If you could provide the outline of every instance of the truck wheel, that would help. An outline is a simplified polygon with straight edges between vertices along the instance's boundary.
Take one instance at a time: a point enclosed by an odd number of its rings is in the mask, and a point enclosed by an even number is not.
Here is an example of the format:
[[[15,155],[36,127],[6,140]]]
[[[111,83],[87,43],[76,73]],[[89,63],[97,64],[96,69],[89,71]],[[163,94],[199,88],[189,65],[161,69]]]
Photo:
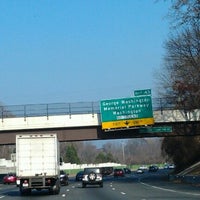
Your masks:
[[[60,186],[58,189],[57,187],[54,193],[55,195],[56,193],[56,195],[60,193]]]
[[[51,188],[53,187],[49,188],[49,194],[51,195],[55,194],[53,192],[53,188]]]
[[[86,184],[84,183],[82,183],[82,188],[85,188],[86,186]]]
[[[31,193],[31,189],[23,189],[21,186],[20,189],[20,193],[22,196],[25,195],[30,195]]]
[[[53,195],[59,194],[60,193],[60,189],[59,184],[57,184],[55,185],[49,189],[49,193]]]

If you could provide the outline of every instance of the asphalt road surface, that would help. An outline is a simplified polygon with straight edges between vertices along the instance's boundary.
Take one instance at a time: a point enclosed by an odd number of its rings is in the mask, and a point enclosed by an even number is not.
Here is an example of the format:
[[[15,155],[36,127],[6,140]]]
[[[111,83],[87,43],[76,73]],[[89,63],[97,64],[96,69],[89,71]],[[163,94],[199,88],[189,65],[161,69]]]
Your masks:
[[[81,182],[74,181],[74,178],[71,178],[68,186],[62,186],[61,190],[59,195],[50,195],[45,190],[40,192],[36,191],[32,191],[32,194],[29,196],[20,196],[19,189],[14,185],[0,185],[0,199],[5,200],[27,200],[31,199],[44,200],[65,200],[63,199],[72,200],[135,200],[184,200],[188,199],[195,200],[200,199],[200,187],[194,186],[187,184],[173,183],[166,180],[167,172],[163,170],[158,170],[160,171],[152,173],[146,172],[143,174],[137,174],[133,173],[125,177],[115,178],[111,176],[104,178],[104,185],[103,189],[98,186],[87,186],[86,188],[82,188]]]

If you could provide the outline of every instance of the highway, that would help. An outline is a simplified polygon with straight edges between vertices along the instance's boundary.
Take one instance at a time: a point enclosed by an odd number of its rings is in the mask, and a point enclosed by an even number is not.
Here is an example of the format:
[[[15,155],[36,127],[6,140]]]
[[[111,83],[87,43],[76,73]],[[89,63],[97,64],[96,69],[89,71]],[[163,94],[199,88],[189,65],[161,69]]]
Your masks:
[[[195,200],[200,199],[200,187],[194,186],[187,184],[173,183],[166,180],[167,172],[166,170],[160,170],[157,172],[146,172],[143,174],[137,174],[135,173],[129,174],[124,177],[115,178],[112,176],[104,178],[104,185],[103,189],[98,186],[87,186],[86,188],[82,188],[81,182],[76,182],[73,177],[70,177],[70,182],[68,186],[62,186],[61,190],[59,195],[49,195],[47,191],[32,191],[32,195],[28,196],[20,196],[19,189],[14,185],[4,185],[0,184],[0,199],[5,200],[13,200],[32,199],[43,200],[47,199],[58,200],[62,200],[66,199],[71,200],[109,200],[113,199],[118,200],[128,200],[132,199],[137,200],[182,200],[188,199]]]

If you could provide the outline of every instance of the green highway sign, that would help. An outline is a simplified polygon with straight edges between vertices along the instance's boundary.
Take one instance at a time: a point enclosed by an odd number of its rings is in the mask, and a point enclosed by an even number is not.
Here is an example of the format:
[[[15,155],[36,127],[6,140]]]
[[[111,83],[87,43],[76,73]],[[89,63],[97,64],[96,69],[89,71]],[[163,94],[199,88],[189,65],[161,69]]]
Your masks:
[[[140,97],[124,98],[120,99],[104,100],[103,99],[100,103],[101,111],[101,116],[102,122],[111,121],[123,120],[132,119],[149,118],[153,117],[152,105],[152,101],[150,96],[142,96]]]
[[[159,132],[171,133],[172,131],[172,127],[170,126],[164,126],[162,127],[147,127],[141,128],[139,129],[139,133],[161,133]]]
[[[107,122],[125,120],[134,119],[153,118],[152,103],[151,96],[141,96],[139,97],[135,97],[118,99],[104,100],[100,101],[101,117],[102,122]]]
[[[134,96],[138,96],[147,95],[151,95],[151,89],[147,89],[143,90],[135,90],[134,92]]]

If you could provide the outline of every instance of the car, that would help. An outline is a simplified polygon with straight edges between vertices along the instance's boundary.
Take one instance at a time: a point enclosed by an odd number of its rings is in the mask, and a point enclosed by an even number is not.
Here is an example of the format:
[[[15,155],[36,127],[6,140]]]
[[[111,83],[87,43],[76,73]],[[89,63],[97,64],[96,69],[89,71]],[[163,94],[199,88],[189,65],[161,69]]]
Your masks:
[[[151,165],[150,167],[149,165],[149,172],[157,172],[159,168],[157,168],[159,167],[155,165]]]
[[[111,175],[113,172],[113,167],[103,167],[101,168],[102,170],[102,175],[105,176]]]
[[[125,174],[124,170],[120,168],[116,168],[115,170],[114,168],[114,177],[124,177],[125,175]]]
[[[8,173],[7,175],[3,177],[3,183],[6,184],[16,184],[17,177],[15,173]]]
[[[76,175],[75,180],[78,181],[82,181],[83,176],[84,172],[85,171],[79,171]]]
[[[60,184],[63,185],[68,185],[69,183],[68,173],[67,175],[64,170],[61,170],[60,173]]]
[[[138,168],[136,172],[138,174],[143,174],[144,172],[144,170],[139,168]]]
[[[127,174],[131,174],[131,170],[128,168],[123,168],[123,169],[126,175]]]
[[[144,171],[148,170],[148,167],[145,165],[140,166],[138,169],[140,169]]]
[[[84,172],[82,180],[82,187],[84,188],[88,185],[100,185],[98,186],[103,187],[103,177],[101,168],[97,167],[93,167],[91,168],[84,168]]]
[[[175,165],[173,164],[169,164],[168,168],[171,169],[175,169]]]

